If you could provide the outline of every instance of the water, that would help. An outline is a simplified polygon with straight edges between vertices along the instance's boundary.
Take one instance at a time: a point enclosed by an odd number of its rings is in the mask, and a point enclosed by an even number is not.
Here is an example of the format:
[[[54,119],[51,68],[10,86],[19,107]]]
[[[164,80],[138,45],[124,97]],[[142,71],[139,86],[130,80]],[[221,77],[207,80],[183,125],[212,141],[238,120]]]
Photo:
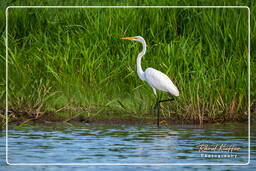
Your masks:
[[[78,124],[60,124],[56,125],[41,125],[29,127],[18,128],[13,127],[8,131],[9,135],[8,142],[9,146],[8,155],[9,162],[13,164],[24,163],[72,163],[79,164],[106,163],[149,164],[184,164],[195,163],[199,164],[216,163],[233,163],[237,164],[248,163],[248,132],[246,124],[233,124],[219,125],[215,126],[211,125],[200,126],[194,125],[176,125],[158,128],[154,126],[150,126],[144,125],[140,126],[128,125]],[[167,170],[174,167],[179,170],[184,170],[185,168],[198,169],[212,169],[216,166],[199,166],[185,165],[183,166],[114,166],[120,170],[129,170],[133,167],[141,168],[147,170],[161,168]],[[113,166],[86,166],[94,171],[100,168],[113,170]],[[24,169],[29,166],[1,166],[13,170]],[[51,166],[51,167],[65,169],[79,169],[79,166]],[[199,145],[208,145],[211,149],[204,149],[204,151],[200,151]],[[38,167],[50,169],[50,166],[31,166],[35,171]],[[218,166],[222,171],[228,166]],[[4,147],[4,139],[2,139],[1,147]],[[237,169],[242,166],[230,166]],[[255,147],[255,141],[250,145]],[[1,148],[3,154],[5,148]],[[254,134],[251,139],[255,139]],[[0,133],[4,136],[4,132]],[[255,164],[251,169],[255,168]]]

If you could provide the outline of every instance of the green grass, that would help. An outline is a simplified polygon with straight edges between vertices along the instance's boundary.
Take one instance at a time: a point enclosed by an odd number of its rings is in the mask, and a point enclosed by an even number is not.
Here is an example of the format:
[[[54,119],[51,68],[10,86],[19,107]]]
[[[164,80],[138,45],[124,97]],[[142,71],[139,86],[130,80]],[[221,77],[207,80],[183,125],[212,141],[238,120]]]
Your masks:
[[[9,9],[9,108],[15,111],[13,115],[17,117],[17,112],[21,111],[30,117],[37,117],[48,112],[59,117],[70,117],[99,118],[114,117],[152,118],[155,99],[151,87],[139,79],[136,73],[136,58],[141,48],[140,44],[121,40],[120,37],[140,35],[144,37],[148,45],[147,53],[142,60],[143,70],[150,66],[169,75],[180,91],[180,96],[177,101],[162,105],[163,116],[177,120],[213,121],[236,120],[246,120],[248,103],[247,97],[248,77],[248,46],[247,9],[142,9]],[[155,1],[124,1],[126,5],[154,5],[158,5]],[[1,90],[0,99],[4,102],[4,71],[1,71]],[[82,1],[89,5],[114,5],[107,1],[103,2]],[[67,1],[60,3],[48,1],[47,5],[74,5]],[[190,5],[192,1],[178,1],[168,5]],[[251,70],[255,72],[255,59],[251,59]],[[21,1],[17,1],[12,5],[25,5]],[[203,5],[203,0],[191,4]],[[255,38],[255,27],[253,23],[252,33]],[[255,93],[252,89],[252,103],[255,98]],[[31,1],[26,1],[28,5],[36,5]],[[4,54],[0,65],[4,67]],[[163,1],[159,5],[168,4],[168,1]],[[250,4],[254,13],[255,4]],[[214,6],[209,0],[205,2]],[[80,4],[77,0],[75,6]],[[162,98],[168,98],[164,94]],[[2,109],[5,104],[1,103]],[[219,1],[221,5],[226,4]],[[251,45],[255,44],[255,39]]]

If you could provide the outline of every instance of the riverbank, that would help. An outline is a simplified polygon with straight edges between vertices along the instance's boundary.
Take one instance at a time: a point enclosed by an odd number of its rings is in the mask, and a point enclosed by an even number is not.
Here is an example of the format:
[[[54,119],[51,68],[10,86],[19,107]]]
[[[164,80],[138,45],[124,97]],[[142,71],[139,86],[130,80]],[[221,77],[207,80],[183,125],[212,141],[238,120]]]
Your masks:
[[[142,68],[152,67],[159,70],[168,76],[179,89],[180,95],[176,100],[170,103],[166,103],[161,106],[161,118],[167,122],[192,122],[197,123],[237,121],[243,122],[248,120],[248,105],[255,113],[255,104],[256,94],[254,89],[256,74],[251,74],[251,104],[248,104],[248,67],[250,63],[251,73],[255,73],[256,65],[254,49],[251,49],[251,60],[248,62],[248,8],[219,8],[98,8],[77,8],[73,9],[39,8],[9,8],[8,13],[8,22],[10,26],[8,32],[8,93],[9,121],[14,123],[21,124],[36,122],[87,122],[91,123],[100,121],[105,122],[135,122],[155,123],[155,117],[153,106],[156,100],[151,87],[147,83],[140,80],[136,72],[136,58],[141,49],[140,45],[133,42],[125,42],[119,39],[122,37],[139,35],[144,37],[147,43],[147,52],[142,60]],[[153,1],[127,1],[127,5],[150,5],[154,4],[171,5],[199,5],[197,1],[171,1],[167,0]],[[2,123],[4,123],[5,89],[5,69],[0,71],[0,103]],[[6,1],[6,5],[40,5],[33,1]],[[254,47],[255,41],[255,17],[251,17],[251,46]],[[5,68],[5,45],[2,41],[0,50],[1,54],[0,67]],[[200,1],[206,5],[232,5],[233,2],[208,2]],[[64,3],[71,5],[72,1],[40,2],[58,6]],[[256,4],[251,1],[249,5],[252,16],[255,12]],[[164,94],[157,92],[157,96],[162,99],[169,98]],[[3,24],[0,29],[3,37],[5,37],[5,25]],[[94,5],[86,1],[80,0],[83,5]],[[104,1],[104,5],[113,5],[114,2]],[[0,15],[1,19],[5,20],[5,15]],[[247,5],[242,0],[240,5]]]
[[[146,115],[142,116],[134,114],[129,113],[123,114],[125,113],[115,113],[109,110],[108,113],[93,113],[87,114],[86,109],[81,108],[77,109],[71,109],[73,110],[67,109],[61,111],[53,112],[54,111],[47,112],[43,112],[34,110],[29,110],[17,111],[13,109],[10,109],[8,114],[9,116],[8,118],[9,124],[13,124],[18,126],[22,126],[40,124],[47,124],[70,123],[84,123],[93,124],[97,123],[110,124],[123,124],[142,125],[140,124],[147,125],[152,125],[156,124],[156,115],[152,112]],[[214,118],[204,117],[200,119],[198,118],[188,118],[188,116],[182,115],[178,117],[174,115],[172,116],[167,116],[163,113],[161,113],[160,120],[160,125],[165,126],[163,125],[184,124],[202,124],[200,125],[209,124],[222,124],[232,122],[239,122],[244,123],[248,121],[248,118],[244,117],[240,117],[235,119],[233,118],[224,118],[226,117]],[[1,115],[1,127],[4,127],[5,123],[5,115]],[[252,117],[252,121],[256,121],[254,117]],[[5,112],[1,109],[1,113]],[[255,116],[255,114],[252,115]]]

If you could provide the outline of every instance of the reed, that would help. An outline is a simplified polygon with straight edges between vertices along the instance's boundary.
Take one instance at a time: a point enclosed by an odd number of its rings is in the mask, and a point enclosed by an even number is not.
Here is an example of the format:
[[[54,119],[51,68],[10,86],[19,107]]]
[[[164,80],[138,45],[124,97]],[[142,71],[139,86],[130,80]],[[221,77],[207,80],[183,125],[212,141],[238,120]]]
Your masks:
[[[139,44],[121,41],[120,37],[142,35],[148,44],[148,49],[141,66],[145,69],[150,66],[162,71],[171,78],[180,90],[180,96],[177,101],[162,105],[162,112],[165,117],[175,120],[191,120],[203,122],[207,121],[211,122],[231,120],[247,120],[248,94],[248,23],[247,9],[165,9],[161,8],[153,9],[146,8],[140,9],[119,9],[9,9],[9,59],[8,63],[9,69],[9,107],[16,118],[18,111],[22,111],[31,117],[37,118],[46,113],[65,118],[81,117],[88,118],[106,118],[115,116],[119,117],[153,118],[153,107],[155,100],[152,89],[138,78],[135,64],[137,55],[141,48]],[[127,5],[150,5],[156,5],[156,1],[122,1]],[[48,1],[43,5],[79,5],[66,1]],[[174,5],[191,5],[191,1],[174,2],[170,4],[163,0],[163,4]],[[2,77],[0,100],[4,102],[4,77]],[[98,1],[93,4],[110,5],[108,1],[102,2]],[[1,55],[1,66],[5,67],[4,55]],[[255,58],[251,62],[251,68],[255,71]],[[16,5],[25,4],[21,1],[15,1]],[[90,1],[83,1],[87,5],[92,5]],[[192,5],[200,5],[200,1],[192,3]],[[253,90],[251,99],[255,99],[255,94]],[[36,2],[27,1],[30,6]],[[255,8],[255,4],[251,4],[251,8]],[[165,94],[159,94],[165,99]],[[206,1],[209,5],[212,1]],[[254,35],[256,29],[252,29]],[[4,39],[4,31],[1,35]],[[4,47],[3,41],[0,46]],[[1,103],[2,109],[5,104]],[[1,75],[5,74],[3,69]]]

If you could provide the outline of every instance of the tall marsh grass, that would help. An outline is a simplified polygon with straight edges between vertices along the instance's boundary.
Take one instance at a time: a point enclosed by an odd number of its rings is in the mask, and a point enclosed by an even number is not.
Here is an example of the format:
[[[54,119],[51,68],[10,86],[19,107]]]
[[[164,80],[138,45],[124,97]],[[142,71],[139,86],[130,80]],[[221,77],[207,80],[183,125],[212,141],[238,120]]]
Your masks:
[[[8,62],[9,70],[9,108],[18,111],[32,110],[31,115],[49,111],[63,111],[67,109],[84,109],[78,114],[87,117],[108,117],[118,114],[118,117],[131,116],[140,118],[152,116],[155,99],[151,87],[139,79],[136,73],[136,57],[141,49],[140,44],[120,40],[120,37],[142,35],[145,39],[148,46],[147,52],[142,61],[143,70],[150,66],[162,71],[170,77],[180,90],[180,96],[177,101],[162,105],[163,115],[167,118],[186,120],[205,121],[243,120],[247,118],[248,76],[248,12],[246,8],[240,9],[167,9],[159,8],[125,9],[121,8],[113,9],[46,9],[11,9],[9,11],[9,58]],[[163,94],[159,93],[162,98],[168,98]],[[4,93],[1,93],[1,99],[4,99]]]

